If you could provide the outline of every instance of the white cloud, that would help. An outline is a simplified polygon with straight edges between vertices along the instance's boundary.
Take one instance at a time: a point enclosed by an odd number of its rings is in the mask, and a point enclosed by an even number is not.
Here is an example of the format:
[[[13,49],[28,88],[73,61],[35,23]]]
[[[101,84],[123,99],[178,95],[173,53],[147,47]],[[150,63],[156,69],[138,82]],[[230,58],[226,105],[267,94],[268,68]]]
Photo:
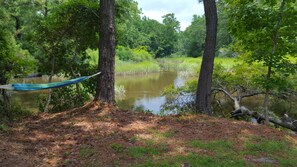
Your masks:
[[[152,19],[154,19],[160,22],[162,22],[162,16],[163,16],[169,13],[174,13],[181,26],[181,30],[183,30],[190,25],[194,14],[199,15],[203,15],[204,13],[203,5],[202,3],[198,3],[198,0],[136,0],[138,3],[139,8],[141,8],[144,16],[146,16]]]

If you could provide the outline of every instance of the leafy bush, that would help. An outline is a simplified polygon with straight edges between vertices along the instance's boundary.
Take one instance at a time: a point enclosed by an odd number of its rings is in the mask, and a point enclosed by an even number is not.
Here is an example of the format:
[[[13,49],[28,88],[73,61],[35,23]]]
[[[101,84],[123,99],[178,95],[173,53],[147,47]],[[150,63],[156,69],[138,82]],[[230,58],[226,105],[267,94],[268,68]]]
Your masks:
[[[125,46],[118,46],[116,50],[116,56],[119,57],[119,60],[124,61],[131,61],[136,62],[149,61],[153,59],[153,56],[147,51],[146,47],[142,46],[132,49],[124,47]]]
[[[21,105],[17,104],[19,103],[13,102],[5,103],[4,101],[0,99],[0,122],[4,122],[4,123],[8,121],[13,121],[21,119],[28,116],[32,115],[32,113],[30,111],[22,109]]]
[[[64,87],[56,89],[53,89],[50,105],[49,112],[59,112],[63,111],[77,107],[82,106],[84,103],[85,102],[90,99],[90,98],[86,90],[80,87],[79,90],[80,88],[79,94],[77,91],[76,85],[72,85],[70,86]],[[47,95],[41,95],[38,99],[39,109],[40,111],[44,111],[44,104],[46,104],[47,99]]]

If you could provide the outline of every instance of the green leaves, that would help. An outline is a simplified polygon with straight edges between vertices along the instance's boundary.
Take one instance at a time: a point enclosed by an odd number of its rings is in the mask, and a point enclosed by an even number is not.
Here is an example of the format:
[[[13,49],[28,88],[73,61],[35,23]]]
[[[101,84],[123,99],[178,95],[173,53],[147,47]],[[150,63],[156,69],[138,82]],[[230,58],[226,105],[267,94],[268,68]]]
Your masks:
[[[258,1],[250,0],[243,0],[231,1],[227,0],[229,7],[230,7],[227,11],[229,17],[232,18],[229,23],[229,28],[232,34],[236,39],[235,50],[246,56],[244,56],[246,62],[257,62],[267,67],[271,67],[273,72],[270,80],[265,82],[266,87],[272,88],[272,85],[278,85],[279,81],[278,76],[282,74],[291,74],[295,72],[296,68],[294,64],[288,60],[288,56],[296,56],[296,39],[292,39],[296,37],[296,32],[293,27],[296,29],[296,15],[297,9],[291,6],[291,2],[285,3],[285,7],[284,10],[280,10],[280,1],[271,0]],[[280,27],[276,26],[280,23]],[[275,35],[277,30],[277,36]]]

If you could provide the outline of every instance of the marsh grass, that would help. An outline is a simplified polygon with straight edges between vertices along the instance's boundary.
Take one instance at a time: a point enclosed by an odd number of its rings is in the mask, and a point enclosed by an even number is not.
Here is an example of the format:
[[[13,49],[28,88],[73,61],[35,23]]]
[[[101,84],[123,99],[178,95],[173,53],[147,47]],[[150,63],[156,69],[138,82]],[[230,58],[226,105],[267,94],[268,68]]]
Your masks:
[[[161,69],[159,65],[154,61],[136,62],[129,62],[117,61],[115,70],[118,75],[134,74],[149,73],[157,72],[161,71]]]

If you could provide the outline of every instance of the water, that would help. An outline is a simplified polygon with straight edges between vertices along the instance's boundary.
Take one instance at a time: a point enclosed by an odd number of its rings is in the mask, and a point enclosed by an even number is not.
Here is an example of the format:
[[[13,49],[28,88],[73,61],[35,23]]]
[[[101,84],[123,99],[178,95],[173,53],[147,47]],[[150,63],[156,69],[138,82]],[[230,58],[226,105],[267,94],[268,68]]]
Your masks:
[[[18,102],[20,105],[21,103],[22,108],[25,109],[29,110],[33,112],[38,112],[38,108],[37,99],[40,94],[43,94],[48,93],[48,90],[41,90],[37,91],[23,91],[25,92],[17,91],[12,91],[8,93],[12,96],[12,100]],[[48,81],[48,77],[46,76],[42,76],[44,77],[26,78],[18,78],[13,80],[12,83],[25,83],[29,84],[42,83],[47,83]],[[63,80],[62,78],[54,77],[53,78],[53,82],[55,82]]]
[[[176,87],[182,86],[186,82],[185,78],[178,76],[176,72],[162,72],[160,73],[156,73],[144,75],[132,76],[122,76],[116,77],[116,84],[124,86],[126,91],[126,95],[125,99],[117,101],[118,106],[122,108],[136,110],[149,110],[155,114],[159,114],[161,107],[166,101],[166,97],[162,95],[164,88],[165,88],[172,84]]]
[[[162,94],[164,88],[172,84],[176,87],[184,85],[186,79],[178,75],[177,72],[162,72],[158,73],[154,73],[143,75],[116,76],[116,84],[124,86],[125,90],[125,98],[121,100],[117,100],[118,106],[125,109],[140,110],[147,110],[151,111],[155,114],[159,113],[162,105],[166,102],[166,98]],[[20,102],[23,107],[32,111],[38,111],[37,100],[37,96],[42,93],[47,93],[47,89],[42,91],[16,92],[12,92],[12,96],[13,100]],[[39,77],[37,78],[31,78],[19,79],[13,82],[32,83],[47,83],[47,77]],[[55,81],[62,80],[55,77]]]

